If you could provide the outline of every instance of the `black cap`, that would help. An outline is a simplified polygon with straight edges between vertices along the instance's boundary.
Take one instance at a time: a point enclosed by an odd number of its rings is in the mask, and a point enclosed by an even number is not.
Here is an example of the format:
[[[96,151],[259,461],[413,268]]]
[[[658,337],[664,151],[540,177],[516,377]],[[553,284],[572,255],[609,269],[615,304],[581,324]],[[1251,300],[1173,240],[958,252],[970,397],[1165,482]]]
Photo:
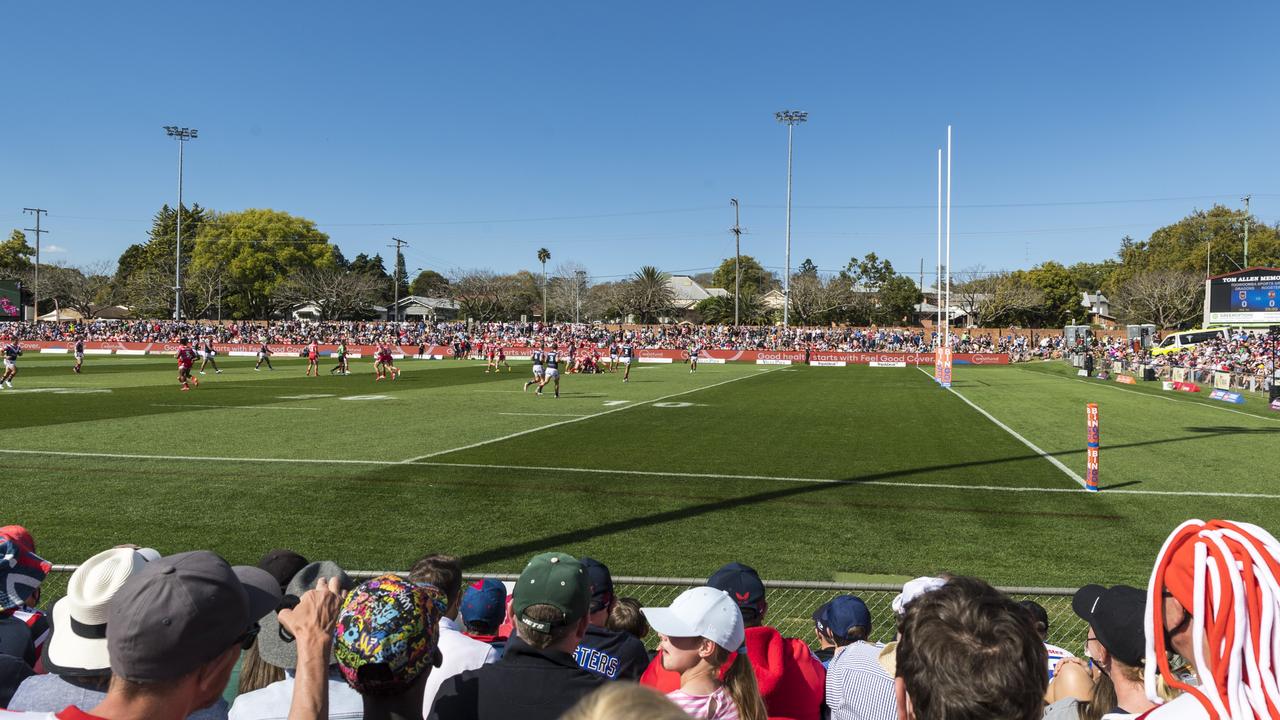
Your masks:
[[[1108,652],[1121,662],[1132,667],[1142,667],[1146,649],[1144,627],[1144,619],[1147,592],[1130,586],[1118,585],[1108,589],[1099,585],[1087,585],[1076,592],[1072,601],[1073,611],[1091,626],[1098,640]]]
[[[283,593],[294,576],[309,564],[306,558],[296,552],[286,549],[274,549],[269,551],[262,557],[257,566],[271,574],[278,582]]]
[[[591,597],[590,612],[597,612],[609,608],[614,599],[614,586],[609,568],[602,563],[592,558],[582,557],[579,561],[587,573],[591,588]]]
[[[724,591],[732,597],[742,610],[744,620],[754,620],[759,617],[762,603],[765,599],[765,588],[756,570],[744,564],[734,562],[725,565],[716,571],[708,578],[707,585]]]

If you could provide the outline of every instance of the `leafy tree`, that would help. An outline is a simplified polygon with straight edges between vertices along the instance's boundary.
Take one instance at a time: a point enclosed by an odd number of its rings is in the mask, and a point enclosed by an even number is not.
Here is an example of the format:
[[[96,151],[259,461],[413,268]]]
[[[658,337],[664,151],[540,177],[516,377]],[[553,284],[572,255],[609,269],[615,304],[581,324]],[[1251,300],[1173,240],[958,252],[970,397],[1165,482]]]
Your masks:
[[[232,317],[240,319],[265,318],[279,306],[273,302],[274,291],[289,275],[305,270],[335,267],[333,248],[327,235],[317,229],[313,221],[268,209],[251,209],[238,212],[219,214],[204,222],[193,250],[192,268],[218,271],[225,287],[225,303]]]
[[[542,266],[542,310],[541,317],[544,322],[547,320],[547,282],[546,263],[551,259],[551,254],[547,248],[540,248],[537,252],[537,258]]]
[[[817,277],[818,272],[818,268],[809,258],[805,258],[800,265],[796,275]]]
[[[402,298],[409,294],[408,274],[403,253],[397,253],[395,272],[395,278],[399,296]]]
[[[740,255],[741,290],[744,294],[748,291],[761,294],[777,286],[777,280],[753,257],[749,255]],[[734,257],[730,257],[723,260],[712,276],[712,286],[725,289],[732,293],[735,287]]]
[[[879,322],[895,325],[904,325],[915,324],[915,306],[921,302],[922,294],[916,283],[906,276],[895,275],[884,282],[878,293],[877,318]]]
[[[0,244],[0,275],[11,278],[22,277],[33,265],[31,258],[35,253],[35,249],[27,242],[25,233],[18,229],[14,229],[7,240]]]
[[[1026,280],[1042,294],[1043,300],[1039,315],[1044,327],[1057,327],[1069,324],[1076,318],[1083,315],[1085,311],[1081,304],[1081,297],[1071,273],[1061,264],[1053,261],[1047,261],[1025,272]]]
[[[698,303],[694,308],[705,323],[731,325],[734,321],[734,298],[730,296],[713,296]],[[738,311],[741,323],[748,325],[761,325],[770,323],[769,310],[763,303],[761,295],[753,291],[743,293],[740,299]]]
[[[1203,278],[1205,273],[1220,274],[1236,270],[1243,264],[1243,243],[1246,220],[1249,226],[1249,265],[1280,265],[1280,236],[1275,228],[1265,225],[1235,209],[1217,205],[1207,211],[1196,211],[1175,223],[1156,230],[1146,241],[1135,241],[1127,237],[1122,241],[1119,256],[1121,263],[1112,277],[1112,284],[1117,289],[1138,273],[1151,270],[1180,270],[1194,272]]]
[[[444,275],[432,270],[424,270],[414,279],[410,287],[411,294],[426,297],[449,297],[449,281]]]
[[[652,266],[644,266],[631,277],[626,304],[630,312],[635,315],[638,322],[645,323],[655,322],[661,317],[669,313],[674,303],[674,294],[669,284],[669,275]]]
[[[1101,262],[1094,263],[1086,262],[1078,262],[1067,268],[1073,280],[1078,291],[1094,293],[1100,291],[1106,293],[1111,287],[1111,279],[1120,266],[1119,261],[1108,259]]]

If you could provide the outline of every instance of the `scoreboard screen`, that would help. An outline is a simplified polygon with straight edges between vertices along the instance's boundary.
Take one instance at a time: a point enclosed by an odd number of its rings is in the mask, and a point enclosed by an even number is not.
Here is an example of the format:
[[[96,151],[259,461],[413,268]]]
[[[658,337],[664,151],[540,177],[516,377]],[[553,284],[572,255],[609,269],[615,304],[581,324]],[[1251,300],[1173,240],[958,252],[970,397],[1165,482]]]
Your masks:
[[[1280,269],[1256,269],[1209,280],[1207,320],[1211,323],[1280,323]]]

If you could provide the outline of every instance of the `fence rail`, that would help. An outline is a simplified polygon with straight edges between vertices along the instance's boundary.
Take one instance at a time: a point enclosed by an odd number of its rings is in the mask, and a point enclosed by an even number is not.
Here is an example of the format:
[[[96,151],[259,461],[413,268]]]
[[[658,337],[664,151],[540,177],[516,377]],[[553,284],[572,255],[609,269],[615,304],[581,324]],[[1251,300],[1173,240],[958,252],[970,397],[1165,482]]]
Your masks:
[[[806,639],[816,646],[812,613],[837,594],[855,594],[867,604],[873,621],[872,639],[883,642],[892,641],[896,626],[891,602],[901,589],[900,585],[869,583],[849,583],[814,581],[765,581],[768,605],[767,622],[786,636]],[[1033,600],[1044,606],[1050,618],[1049,641],[1078,655],[1082,653],[1087,627],[1071,610],[1071,598],[1075,589],[1025,586],[999,588],[1016,600]],[[683,590],[705,584],[702,578],[614,577],[615,592],[618,597],[632,597],[645,607],[669,605]],[[67,582],[76,565],[55,565],[42,586],[41,606],[47,610],[66,593]],[[511,583],[519,577],[515,574],[466,575],[467,582],[489,577]],[[365,579],[384,574],[389,571],[358,570],[348,572],[355,579]],[[657,638],[650,634],[648,645],[655,646]]]

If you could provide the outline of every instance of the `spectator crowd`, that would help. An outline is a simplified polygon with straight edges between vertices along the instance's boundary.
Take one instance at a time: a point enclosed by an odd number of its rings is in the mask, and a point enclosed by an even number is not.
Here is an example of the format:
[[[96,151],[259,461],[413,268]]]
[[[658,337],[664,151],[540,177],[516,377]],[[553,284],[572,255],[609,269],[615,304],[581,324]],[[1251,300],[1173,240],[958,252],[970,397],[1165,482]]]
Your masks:
[[[209,550],[163,556],[153,549],[121,544],[84,560],[69,578],[66,595],[47,608],[40,601],[40,588],[51,568],[27,528],[0,527],[0,709],[0,719],[82,720],[318,718],[600,720],[703,718],[735,720],[883,720],[1280,718],[1280,684],[1275,663],[1280,642],[1280,542],[1260,527],[1245,523],[1190,520],[1173,529],[1154,560],[1148,588],[1088,585],[1076,591],[1071,608],[1089,626],[1082,659],[1047,643],[1048,617],[1035,603],[1019,603],[978,578],[947,575],[912,579],[894,600],[895,640],[886,644],[872,642],[872,617],[862,599],[839,594],[812,612],[818,650],[771,627],[767,587],[752,567],[731,561],[665,607],[645,607],[616,595],[610,569],[598,560],[551,551],[533,556],[512,586],[489,579],[466,582],[457,557],[427,554],[404,576],[392,573],[358,582],[332,560],[311,561],[290,550],[272,550],[255,566],[232,566]],[[241,667],[238,693],[230,706],[221,698],[236,665]]]

